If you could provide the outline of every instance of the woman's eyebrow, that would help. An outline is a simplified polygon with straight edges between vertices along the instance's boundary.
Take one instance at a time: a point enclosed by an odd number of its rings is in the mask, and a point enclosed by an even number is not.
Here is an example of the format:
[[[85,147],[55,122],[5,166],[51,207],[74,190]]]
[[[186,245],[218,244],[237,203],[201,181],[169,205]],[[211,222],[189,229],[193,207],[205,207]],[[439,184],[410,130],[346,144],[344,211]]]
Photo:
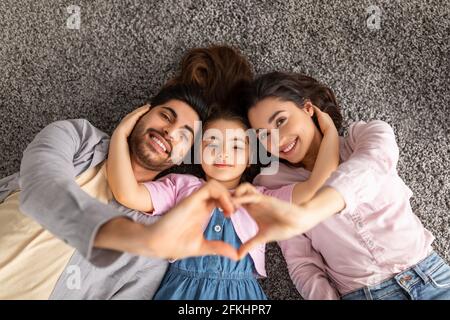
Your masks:
[[[276,112],[268,119],[268,124],[270,124],[275,118],[278,114],[285,111],[286,110],[280,110]]]

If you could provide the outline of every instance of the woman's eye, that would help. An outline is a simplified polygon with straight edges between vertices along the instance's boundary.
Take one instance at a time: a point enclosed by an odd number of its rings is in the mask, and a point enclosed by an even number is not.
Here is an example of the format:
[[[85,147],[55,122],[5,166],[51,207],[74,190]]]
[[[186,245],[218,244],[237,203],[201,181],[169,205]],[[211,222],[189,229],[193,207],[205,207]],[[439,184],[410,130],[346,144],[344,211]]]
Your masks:
[[[276,122],[276,126],[277,128],[281,126],[286,120],[286,118],[279,118]]]

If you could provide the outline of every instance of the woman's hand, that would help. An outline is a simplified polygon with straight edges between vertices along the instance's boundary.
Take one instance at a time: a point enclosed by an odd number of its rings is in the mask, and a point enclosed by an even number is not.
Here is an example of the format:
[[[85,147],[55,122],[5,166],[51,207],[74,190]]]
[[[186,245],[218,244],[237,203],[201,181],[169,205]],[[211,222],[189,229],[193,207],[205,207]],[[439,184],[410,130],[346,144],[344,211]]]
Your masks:
[[[143,106],[136,109],[124,117],[116,128],[114,132],[115,134],[119,133],[127,138],[131,133],[135,126],[137,122],[145,113],[149,111],[150,107],[148,104]]]
[[[314,222],[310,215],[304,214],[301,207],[272,197],[261,194],[255,187],[248,183],[240,185],[235,191],[233,201],[236,207],[243,206],[249,213],[258,225],[259,231],[254,237],[242,245],[239,251],[239,259],[243,257],[254,247],[261,244],[273,241],[279,241],[288,239],[305,232],[314,226]]]
[[[242,245],[239,251],[239,259],[246,255],[252,248],[260,244],[275,241],[282,241],[307,232],[321,222],[345,208],[345,201],[339,192],[332,188],[328,187],[323,188],[308,202],[299,206],[260,193],[250,184],[246,183],[239,186],[235,191],[233,202],[236,207],[243,206],[256,222],[259,228],[258,233],[252,238]]]

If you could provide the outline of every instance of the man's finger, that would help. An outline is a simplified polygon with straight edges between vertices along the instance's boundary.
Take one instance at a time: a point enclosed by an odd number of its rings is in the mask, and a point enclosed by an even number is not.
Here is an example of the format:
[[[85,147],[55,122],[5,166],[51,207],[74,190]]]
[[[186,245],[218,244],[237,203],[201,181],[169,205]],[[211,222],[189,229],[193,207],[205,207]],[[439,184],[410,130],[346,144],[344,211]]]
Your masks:
[[[241,246],[238,250],[238,259],[241,259],[245,257],[249,252],[251,250],[255,247],[266,242],[263,236],[259,234],[258,234],[254,236],[254,237],[247,241],[243,244]]]
[[[222,241],[211,241],[205,240],[202,245],[200,254],[203,255],[221,255],[236,261],[237,259],[238,261],[238,251],[234,247],[229,244]]]

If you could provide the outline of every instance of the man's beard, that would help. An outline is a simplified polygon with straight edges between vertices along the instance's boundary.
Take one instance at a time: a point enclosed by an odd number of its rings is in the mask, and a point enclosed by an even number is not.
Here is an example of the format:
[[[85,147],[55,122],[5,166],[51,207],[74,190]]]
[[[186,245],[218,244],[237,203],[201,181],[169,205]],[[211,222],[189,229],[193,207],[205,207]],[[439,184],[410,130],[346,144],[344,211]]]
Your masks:
[[[149,139],[149,135],[151,131],[153,131],[163,136],[165,135],[156,130],[152,129],[145,129],[138,121],[138,123],[133,130],[129,138],[130,154],[131,158],[133,159],[141,166],[145,169],[157,172],[161,172],[173,166],[174,164],[171,160],[170,154],[166,157],[161,157],[146,140]]]

